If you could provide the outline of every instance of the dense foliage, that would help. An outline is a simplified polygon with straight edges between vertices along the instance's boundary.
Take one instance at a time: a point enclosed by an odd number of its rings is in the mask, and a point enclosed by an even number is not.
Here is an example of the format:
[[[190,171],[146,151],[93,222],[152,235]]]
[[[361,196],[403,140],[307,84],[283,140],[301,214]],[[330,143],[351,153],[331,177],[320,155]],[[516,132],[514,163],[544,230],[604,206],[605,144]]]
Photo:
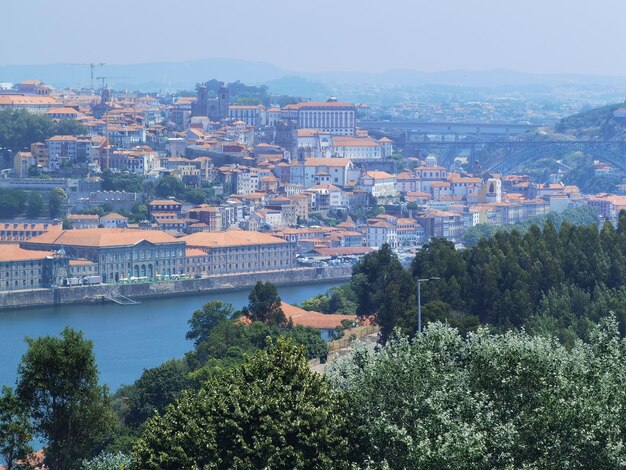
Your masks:
[[[154,188],[156,196],[159,198],[165,198],[172,197],[176,198],[181,199],[185,196],[186,192],[186,187],[182,180],[172,175],[164,175],[159,179]]]
[[[141,425],[149,418],[156,414],[164,412],[167,405],[175,400],[182,391],[191,388],[191,382],[188,376],[188,369],[184,361],[170,360],[157,367],[145,370],[139,379],[135,382],[134,386],[126,389],[125,394],[128,401],[128,408],[126,416],[126,424],[133,426]]]
[[[568,350],[553,339],[512,332],[496,336],[483,329],[464,338],[451,328],[438,323],[432,324],[426,332],[410,341],[405,338],[392,339],[378,354],[361,349],[334,364],[328,375],[333,386],[350,397],[351,406],[346,411],[353,433],[350,440],[360,468],[415,468],[426,469],[459,468],[485,469],[500,468],[539,468],[604,469],[623,468],[626,464],[626,424],[621,413],[626,405],[626,341],[619,338],[616,321],[610,319],[591,333],[589,345],[578,341]]]
[[[187,393],[162,415],[148,421],[144,435],[134,447],[134,464],[137,469],[172,469],[189,468],[218,469],[222,468],[331,469],[348,468],[348,428],[344,410],[348,403],[331,388],[323,377],[310,370],[302,348],[280,339],[276,344],[256,354],[241,365],[219,373],[208,381],[198,393]]]
[[[35,191],[29,193],[26,202],[26,216],[30,218],[34,218],[40,215],[44,205],[44,201],[43,198],[39,192],[33,192]]]
[[[26,202],[28,198],[27,194],[23,191],[10,189],[0,189],[0,217],[5,218],[13,218],[23,212],[26,207]]]
[[[22,215],[32,218],[40,216],[44,207],[44,197],[38,192],[28,192],[20,190],[10,189],[0,189],[0,218],[9,219]],[[59,216],[63,213],[64,207],[67,202],[67,196],[65,192],[62,188],[56,188],[47,192],[48,207],[49,215],[54,218]]]
[[[48,210],[50,218],[56,218],[64,214],[66,204],[68,201],[68,197],[65,191],[61,188],[55,188],[48,193]]]
[[[46,139],[55,135],[79,135],[85,132],[84,126],[75,120],[69,119],[62,119],[57,122],[47,116],[43,115],[34,114],[24,110],[11,110],[7,109],[0,111],[0,148],[5,148],[10,149],[15,152],[24,149],[28,149],[32,143],[45,141]]]
[[[306,300],[300,305],[304,310],[321,312],[322,313],[333,313],[350,315],[355,313],[357,309],[357,300],[354,292],[348,283],[338,287],[332,287],[329,291]]]
[[[252,321],[259,321],[267,324],[281,326],[286,325],[286,318],[281,308],[281,301],[276,288],[272,283],[257,281],[249,295],[249,302],[247,307],[243,310],[243,314],[247,316]]]
[[[596,168],[594,164],[594,156],[590,155],[582,159],[567,172],[564,177],[564,182],[569,185],[577,185],[582,193],[592,194],[610,192],[617,192],[618,186],[622,181],[619,172],[613,173],[608,175],[600,174],[596,174]]]
[[[430,283],[423,288],[423,301],[440,300],[450,305],[454,310],[478,316],[482,322],[502,328],[526,326],[543,330],[551,324],[551,332],[568,341],[575,337],[587,338],[591,322],[596,322],[612,310],[617,315],[622,331],[626,331],[626,313],[622,291],[626,285],[626,215],[622,214],[616,229],[608,221],[599,232],[596,226],[574,226],[564,223],[558,232],[549,220],[542,230],[533,225],[523,236],[515,231],[508,233],[500,232],[490,239],[483,239],[474,247],[461,252],[454,249],[453,243],[443,240],[432,240],[416,257],[412,265],[413,275],[421,277],[441,277],[440,281]]]
[[[46,466],[51,470],[66,470],[78,468],[81,460],[92,456],[111,434],[115,423],[108,396],[107,389],[98,385],[98,375],[92,343],[84,339],[82,334],[67,327],[62,333],[61,338],[49,336],[36,339],[27,339],[28,349],[23,358],[18,371],[17,393],[34,424],[37,434],[47,442],[45,460]]]
[[[544,216],[539,216],[530,218],[520,223],[500,226],[489,224],[479,224],[466,230],[462,237],[462,241],[467,247],[475,246],[481,238],[489,238],[502,231],[509,232],[516,230],[522,235],[534,225],[543,226],[549,219],[558,231],[562,223],[566,223],[574,225],[590,225],[598,222],[598,213],[591,207],[586,205],[573,209],[568,209],[561,213],[551,212]]]
[[[223,302],[210,302],[192,314],[188,336],[195,348],[183,358],[146,370],[135,384],[121,388],[112,402],[98,382],[91,344],[78,333],[66,328],[61,338],[31,339],[20,368],[16,395],[8,388],[0,399],[0,451],[14,461],[28,453],[29,434],[35,430],[46,443],[46,464],[50,469],[307,468],[419,469],[464,468],[590,468],[609,469],[626,467],[626,342],[620,335],[626,316],[626,252],[626,217],[623,213],[616,228],[608,223],[601,229],[563,224],[558,232],[549,219],[543,230],[533,226],[524,234],[503,231],[460,253],[446,240],[433,240],[416,258],[410,270],[404,269],[387,245],[356,264],[351,283],[311,302],[328,303],[334,297],[354,302],[359,313],[380,324],[383,346],[374,351],[361,347],[331,365],[326,377],[311,371],[307,359],[325,355],[327,348],[317,331],[275,321],[280,299],[274,286],[261,283],[250,293],[248,306],[239,312]],[[415,276],[442,279],[423,284],[425,333],[416,335]],[[490,326],[478,328],[478,318]],[[436,320],[459,326],[459,331]],[[122,424],[114,423],[113,409]]]
[[[615,118],[613,114],[616,109],[623,107],[623,103],[603,106],[572,115],[562,119],[555,125],[555,131],[562,133],[572,133],[580,137],[608,139],[613,139],[623,136],[624,132],[624,127],[622,122]]]
[[[102,174],[102,189],[108,191],[142,192],[143,177],[139,175],[124,173],[115,173],[109,170],[104,170]]]
[[[357,297],[357,312],[359,316],[371,317],[380,328],[380,341],[384,343],[394,328],[399,326],[414,331],[417,325],[415,287],[415,283],[410,273],[403,268],[395,254],[393,254],[389,245],[385,244],[378,250],[364,257],[353,268],[351,287]]]
[[[0,456],[5,464],[6,470],[13,470],[20,467],[18,462],[23,462],[33,451],[30,442],[34,434],[34,429],[20,400],[11,388],[4,386],[0,398]]]

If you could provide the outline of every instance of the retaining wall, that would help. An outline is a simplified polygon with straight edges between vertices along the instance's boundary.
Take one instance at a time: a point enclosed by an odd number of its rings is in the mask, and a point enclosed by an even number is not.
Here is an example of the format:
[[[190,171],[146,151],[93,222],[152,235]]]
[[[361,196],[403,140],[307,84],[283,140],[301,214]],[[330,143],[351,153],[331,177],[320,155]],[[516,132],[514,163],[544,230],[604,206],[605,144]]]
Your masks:
[[[252,286],[258,281],[271,282],[277,285],[305,284],[309,283],[349,279],[351,274],[351,266],[329,266],[320,268],[301,268],[290,270],[274,271],[217,276],[204,278],[153,283],[114,285],[79,286],[37,290],[0,292],[0,309],[11,309],[29,307],[71,304],[78,303],[111,302],[105,298],[112,295],[121,295],[134,300],[155,297],[163,297],[246,288]]]

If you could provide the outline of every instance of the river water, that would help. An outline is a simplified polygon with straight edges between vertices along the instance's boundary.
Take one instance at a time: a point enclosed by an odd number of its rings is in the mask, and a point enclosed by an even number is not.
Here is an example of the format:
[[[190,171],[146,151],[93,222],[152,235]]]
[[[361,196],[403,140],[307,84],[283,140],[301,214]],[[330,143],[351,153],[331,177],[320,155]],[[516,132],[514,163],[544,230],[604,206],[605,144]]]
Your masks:
[[[51,307],[0,311],[0,385],[15,386],[17,367],[26,349],[25,337],[37,337],[47,335],[57,335],[67,326],[83,331],[87,339],[92,340],[100,374],[100,382],[108,385],[113,392],[121,385],[133,383],[140,376],[144,369],[154,367],[171,358],[179,358],[192,348],[192,343],[184,339],[188,328],[187,323],[193,312],[208,301],[219,300],[231,304],[238,309],[247,304],[248,289],[214,294],[206,294],[145,300],[137,305],[98,304]],[[300,286],[284,286],[278,288],[279,294],[284,301],[297,304],[342,283],[318,283]]]

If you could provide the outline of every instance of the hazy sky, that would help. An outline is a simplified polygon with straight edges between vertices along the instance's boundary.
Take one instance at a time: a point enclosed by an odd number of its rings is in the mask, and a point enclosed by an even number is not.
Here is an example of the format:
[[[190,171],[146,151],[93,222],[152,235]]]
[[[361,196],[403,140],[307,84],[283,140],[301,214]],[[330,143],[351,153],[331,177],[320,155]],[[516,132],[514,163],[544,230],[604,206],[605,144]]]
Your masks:
[[[501,68],[540,73],[570,73],[626,75],[625,49],[626,45],[626,0],[614,0],[275,0],[1,0],[0,15],[4,20],[0,29],[0,61],[1,65],[100,61],[112,64],[223,57],[259,60],[299,72],[340,70],[376,72],[394,68],[409,68],[426,71],[461,69],[475,70]]]

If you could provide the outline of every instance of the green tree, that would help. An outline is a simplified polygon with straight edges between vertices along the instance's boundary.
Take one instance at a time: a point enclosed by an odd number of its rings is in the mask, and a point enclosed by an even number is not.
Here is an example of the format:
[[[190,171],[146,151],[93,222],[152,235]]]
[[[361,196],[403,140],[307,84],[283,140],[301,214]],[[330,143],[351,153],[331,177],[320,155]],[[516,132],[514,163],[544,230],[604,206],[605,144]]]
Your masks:
[[[64,208],[67,203],[68,198],[66,192],[61,188],[55,188],[49,192],[48,201],[48,208],[49,214],[51,218],[56,218],[62,215]]]
[[[363,257],[354,267],[351,282],[351,287],[355,294],[358,304],[356,313],[360,316],[371,316],[376,324],[380,326],[380,342],[384,343],[390,335],[394,327],[399,326],[404,328],[413,329],[416,322],[416,310],[415,285],[410,273],[404,270],[400,262],[388,244],[384,244],[380,249]]]
[[[120,173],[114,173],[109,170],[103,170],[102,177],[103,181],[102,186],[104,190],[115,191],[137,192],[138,193],[142,192],[143,177],[139,175]]]
[[[110,407],[107,389],[98,385],[98,374],[91,341],[85,340],[82,333],[66,327],[61,334],[61,338],[49,336],[36,339],[26,338],[28,348],[19,366],[18,375],[17,394],[27,408],[39,436],[46,441],[45,464],[52,470],[64,470],[77,468],[83,458],[91,458],[111,432],[115,419]]]
[[[232,317],[233,313],[233,309],[231,304],[225,304],[220,301],[212,301],[203,305],[202,309],[198,309],[193,313],[192,317],[188,322],[190,328],[186,335],[186,339],[193,340],[196,346],[201,343],[206,342],[212,330],[220,323]]]
[[[26,203],[26,213],[27,217],[32,218],[38,217],[43,208],[44,204],[43,198],[40,193],[36,192],[31,192],[28,196]]]
[[[247,324],[240,322],[238,318],[219,322],[210,332],[204,341],[197,343],[194,351],[187,354],[186,358],[189,369],[194,371],[191,375],[195,377],[210,375],[215,367],[228,367],[240,364],[246,356],[253,354],[260,349],[266,348],[270,340],[282,337],[290,337],[298,344],[305,346],[309,359],[326,357],[328,351],[327,346],[321,337],[319,330],[299,327],[283,328],[276,325],[270,325],[257,321]],[[201,372],[196,371],[206,366],[205,370]]]
[[[79,122],[72,119],[62,119],[55,123],[54,130],[54,135],[78,135],[85,134],[87,129]]]
[[[137,203],[132,207],[131,212],[130,218],[133,222],[137,223],[148,219],[148,208],[146,204],[141,203]]]
[[[302,302],[301,308],[308,311],[315,311],[323,313],[330,313],[330,305],[329,307],[330,300],[328,294],[319,294]]]
[[[11,149],[13,151],[18,151],[30,147],[31,143],[42,142],[54,135],[77,135],[85,133],[86,129],[78,122],[71,120],[62,120],[57,123],[47,116],[43,115],[34,114],[24,110],[7,110],[0,111],[0,147]]]
[[[194,188],[186,191],[184,197],[185,200],[193,204],[202,204],[206,202],[206,193],[202,189]]]
[[[0,397],[0,455],[3,459],[7,470],[13,470],[20,467],[18,461],[23,461],[34,451],[30,444],[34,433],[33,427],[28,418],[27,413],[18,397],[14,393],[10,387],[4,386],[2,394]]]
[[[22,213],[25,207],[27,197],[25,193],[18,190],[4,189],[0,189],[0,217],[7,218],[13,218]]]
[[[276,287],[271,283],[258,281],[248,296],[249,302],[247,308],[246,314],[251,321],[259,321],[273,325],[282,325],[286,324],[286,318],[281,308],[281,299],[278,294]]]
[[[332,288],[326,293],[317,295],[302,302],[301,307],[305,310],[325,313],[354,314],[357,309],[357,301],[356,296],[349,283],[340,286]]]
[[[131,426],[140,425],[153,415],[164,412],[166,406],[176,399],[182,391],[190,387],[190,382],[188,378],[188,371],[184,361],[176,360],[170,360],[157,367],[145,370],[139,379],[130,387],[126,390],[128,401],[128,411],[126,417],[126,423]]]
[[[198,394],[187,393],[166,411],[165,416],[152,418],[147,424],[144,434],[135,447],[133,454],[135,468],[164,470],[186,468],[216,469],[220,468],[329,469],[349,468],[348,455],[349,450],[347,422],[341,409],[348,405],[342,395],[334,392],[324,377],[310,370],[302,348],[280,339],[276,344],[252,356],[241,366],[219,373],[206,384]]]
[[[164,198],[172,197],[179,198],[184,198],[186,191],[186,187],[184,183],[178,178],[172,175],[165,175],[159,179],[155,186],[154,190],[157,197]]]
[[[354,315],[357,309],[357,300],[355,292],[352,290],[351,285],[348,283],[338,287],[331,288],[329,302],[329,312],[332,313]]]

